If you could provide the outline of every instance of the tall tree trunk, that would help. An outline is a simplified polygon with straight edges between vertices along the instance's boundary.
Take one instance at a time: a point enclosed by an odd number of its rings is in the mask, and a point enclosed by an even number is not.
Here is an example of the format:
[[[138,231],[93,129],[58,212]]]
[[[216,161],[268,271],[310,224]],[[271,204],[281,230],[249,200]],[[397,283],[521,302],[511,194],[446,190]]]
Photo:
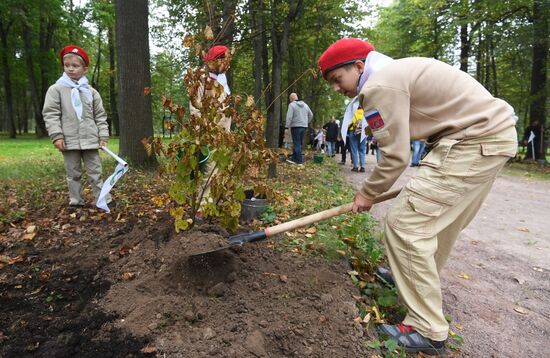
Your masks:
[[[467,73],[468,71],[468,64],[470,48],[470,42],[468,36],[468,23],[460,25],[460,70],[461,70]]]
[[[148,15],[148,0],[117,0],[115,4],[116,22],[116,32],[118,79],[120,122],[120,155],[127,158],[136,165],[149,167],[157,164],[153,152],[149,157],[141,141],[145,138],[151,138],[153,134],[151,96],[144,93],[144,89],[151,87],[150,66]]]
[[[530,94],[532,101],[530,107],[530,122],[533,126],[537,121],[541,127],[541,133],[544,133],[544,129],[546,125],[545,121],[547,120],[546,113],[547,113],[546,104],[548,96],[546,89],[547,83],[547,67],[549,47],[549,39],[548,18],[550,11],[550,5],[548,0],[533,0],[533,57],[531,75],[531,85]],[[541,138],[541,145],[535,149],[535,155],[537,159],[545,160],[546,146],[544,138]]]
[[[56,28],[56,24],[54,20],[46,15],[46,11],[44,9],[41,14],[40,21],[39,44],[39,59],[38,61],[40,69],[40,76],[41,82],[40,89],[41,89],[39,97],[40,103],[40,112],[43,106],[45,97],[50,84],[49,83],[49,70],[50,66],[48,52],[53,46],[53,39]]]
[[[290,24],[297,15],[302,4],[302,0],[290,0],[289,7],[289,12],[284,21],[282,33],[277,30],[277,6],[280,0],[273,0],[272,5],[272,90],[272,100],[270,105],[273,107],[272,118],[267,124],[266,137],[267,135],[267,146],[270,148],[277,148],[279,141],[279,131],[281,120],[281,91],[282,75],[283,55],[287,51],[289,31],[290,31]]]
[[[236,19],[235,16],[237,4],[238,0],[223,0],[222,25],[222,31],[220,38],[218,42],[225,46],[229,46],[233,43],[234,39],[235,31],[235,23]],[[230,67],[226,74],[229,86],[231,87],[233,85],[232,80],[232,71]]]
[[[262,83],[262,50],[263,46],[262,42],[264,29],[263,14],[263,0],[250,0],[249,5],[251,16],[251,26],[253,38],[254,62],[254,67],[253,71],[254,75],[254,96],[258,107],[261,107]]]
[[[34,116],[36,124],[36,135],[38,138],[47,136],[47,132],[45,127],[45,123],[42,115],[43,99],[40,98],[41,91],[40,91],[38,83],[34,70],[33,56],[32,35],[30,26],[26,19],[23,22],[23,39],[27,70],[31,93],[34,111]]]
[[[493,38],[491,37],[489,44],[490,48],[490,57],[491,65],[492,81],[493,95],[497,97],[498,97],[498,89],[497,76],[497,72],[496,61],[494,51],[495,47]]]
[[[479,31],[478,36],[478,42],[476,54],[476,80],[481,83],[482,83],[482,76],[483,78],[482,69],[483,69],[482,64],[482,48],[483,44],[481,31]]]
[[[16,130],[14,118],[13,98],[12,91],[11,74],[9,65],[8,54],[9,49],[8,46],[8,36],[10,28],[14,21],[10,21],[7,25],[0,20],[0,38],[2,46],[2,52],[1,52],[4,83],[4,91],[6,106],[6,121],[8,134],[10,138],[16,138]]]
[[[92,75],[92,87],[98,90],[99,90],[100,76],[101,53],[102,41],[102,30],[101,26],[98,27],[97,42],[97,57],[96,62]]]
[[[115,46],[113,26],[108,26],[108,36],[109,58],[109,80],[110,112],[110,120],[109,127],[111,132],[111,120],[113,129],[116,136],[120,135],[119,123],[116,94],[115,81],[116,66],[115,59]]]

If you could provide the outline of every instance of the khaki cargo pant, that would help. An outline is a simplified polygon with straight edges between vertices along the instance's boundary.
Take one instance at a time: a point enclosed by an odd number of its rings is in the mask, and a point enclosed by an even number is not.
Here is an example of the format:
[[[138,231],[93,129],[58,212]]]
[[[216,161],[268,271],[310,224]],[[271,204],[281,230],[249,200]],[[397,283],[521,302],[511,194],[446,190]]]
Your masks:
[[[82,166],[81,162],[84,161],[89,184],[91,185],[93,194],[96,201],[100,193],[103,183],[101,179],[102,169],[100,157],[98,150],[67,150],[62,152],[64,159],[64,164],[67,176],[67,181],[69,192],[69,205],[84,205],[84,200],[82,196],[82,187],[81,183],[82,171]],[[106,202],[108,203],[112,200],[108,195]]]
[[[216,162],[210,159],[205,163],[205,167],[203,175],[203,180],[201,186],[201,191],[203,191],[203,199],[200,205],[199,211],[200,210],[202,211],[205,204],[206,199],[210,194],[210,184],[209,179],[217,174]],[[225,129],[225,131],[229,132],[231,127],[231,118],[224,116],[220,122],[217,122],[219,126]]]
[[[408,308],[408,313],[403,323],[412,326],[423,335],[437,341],[441,341],[447,338],[449,327],[442,310],[442,298],[439,275],[459,234],[475,216],[487,195],[498,172],[510,157],[514,157],[517,150],[517,133],[513,126],[496,134],[482,138],[458,141],[442,138],[422,161],[416,176],[411,179],[398,197],[396,203],[387,213],[385,225],[386,251],[400,297]]]

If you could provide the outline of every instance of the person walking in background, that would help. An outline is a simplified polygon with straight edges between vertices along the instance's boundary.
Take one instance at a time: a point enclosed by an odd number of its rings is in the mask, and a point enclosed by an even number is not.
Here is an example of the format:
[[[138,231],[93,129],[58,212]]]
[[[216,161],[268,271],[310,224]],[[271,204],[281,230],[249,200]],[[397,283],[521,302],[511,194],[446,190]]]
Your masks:
[[[375,156],[377,163],[380,159],[380,153],[378,149],[378,143],[375,137],[371,135],[368,135],[367,138],[368,143],[369,141],[369,146],[367,149],[368,152],[370,150],[372,155],[376,155]]]
[[[326,132],[326,143],[327,153],[330,157],[334,157],[336,154],[336,145],[338,138],[339,126],[336,121],[334,115],[329,122],[322,127]]]
[[[341,138],[341,134],[340,136],[341,148],[341,162],[338,164],[344,165],[346,164],[347,152],[351,153],[350,143],[349,134],[349,130],[346,135],[345,141]]]
[[[286,123],[285,127],[290,129],[293,142],[293,153],[291,159],[287,159],[288,162],[295,164],[303,164],[302,147],[303,140],[306,130],[311,122],[313,117],[313,114],[308,105],[304,102],[298,99],[297,93],[291,93],[289,97],[290,103],[289,102],[286,118]]]
[[[358,108],[355,113],[351,124],[348,131],[349,135],[350,145],[352,157],[352,161],[353,165],[352,171],[357,172],[365,172],[366,148],[366,143],[367,141],[364,135],[363,121],[364,119],[364,111],[362,108]]]
[[[425,146],[425,142],[421,140],[413,140],[412,143],[413,152],[412,156],[411,167],[420,166],[420,161],[424,152]]]
[[[323,153],[326,151],[324,150],[325,144],[325,134],[324,129],[320,128],[321,129],[317,130],[317,134],[315,138],[315,143],[316,151],[319,153]]]

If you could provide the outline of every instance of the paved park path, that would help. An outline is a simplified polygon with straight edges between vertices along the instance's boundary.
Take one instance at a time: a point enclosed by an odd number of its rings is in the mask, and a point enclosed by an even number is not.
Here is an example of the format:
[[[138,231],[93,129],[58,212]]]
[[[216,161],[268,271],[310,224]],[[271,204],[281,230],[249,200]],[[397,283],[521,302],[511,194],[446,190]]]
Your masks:
[[[445,313],[452,317],[451,329],[464,338],[461,355],[465,357],[550,357],[550,182],[499,174],[491,192],[474,220],[462,233],[457,242],[449,260],[441,275]],[[373,156],[367,155],[367,173],[352,173],[348,165],[342,166],[342,171],[356,190],[360,186],[364,178],[370,174],[375,164]],[[381,221],[392,201],[374,206],[372,216]],[[392,188],[401,188],[418,169],[409,167]]]

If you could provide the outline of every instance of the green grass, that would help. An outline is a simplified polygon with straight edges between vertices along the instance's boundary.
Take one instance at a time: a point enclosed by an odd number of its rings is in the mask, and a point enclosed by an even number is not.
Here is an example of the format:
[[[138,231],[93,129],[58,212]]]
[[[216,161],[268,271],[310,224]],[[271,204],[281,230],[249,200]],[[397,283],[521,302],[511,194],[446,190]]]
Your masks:
[[[55,176],[62,178],[64,174],[63,157],[61,153],[56,149],[48,138],[37,139],[30,135],[20,136],[15,139],[10,139],[0,135],[0,182],[22,181]],[[109,148],[116,153],[118,150],[119,138],[109,140]],[[105,153],[101,152],[102,161],[105,167],[110,168],[109,162],[110,156]]]

